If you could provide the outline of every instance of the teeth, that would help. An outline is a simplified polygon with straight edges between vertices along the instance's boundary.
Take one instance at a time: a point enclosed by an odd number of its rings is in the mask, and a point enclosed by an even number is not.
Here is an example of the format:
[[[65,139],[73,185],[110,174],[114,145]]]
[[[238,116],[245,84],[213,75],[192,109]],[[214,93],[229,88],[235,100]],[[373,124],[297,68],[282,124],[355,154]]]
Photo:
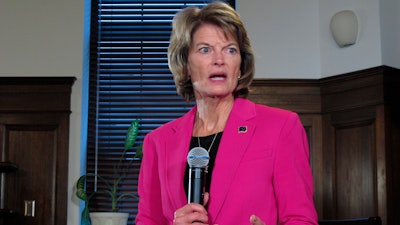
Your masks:
[[[223,80],[226,78],[222,77],[213,77],[210,79],[215,80]]]

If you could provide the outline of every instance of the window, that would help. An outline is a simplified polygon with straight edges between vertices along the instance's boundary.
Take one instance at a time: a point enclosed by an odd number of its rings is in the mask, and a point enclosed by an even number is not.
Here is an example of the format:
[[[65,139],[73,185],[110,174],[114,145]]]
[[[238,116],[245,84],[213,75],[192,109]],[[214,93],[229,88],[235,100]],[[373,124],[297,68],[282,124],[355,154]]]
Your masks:
[[[125,134],[131,122],[135,119],[140,119],[140,129],[137,141],[141,142],[147,133],[163,124],[180,116],[193,106],[193,103],[187,103],[177,94],[173,80],[167,64],[167,53],[172,19],[175,13],[186,6],[195,5],[201,6],[205,4],[206,0],[160,0],[156,1],[142,0],[92,0],[91,15],[89,98],[88,138],[87,151],[87,173],[110,174],[120,155],[123,150]],[[123,191],[136,192],[140,162],[139,158],[135,160],[132,170],[122,187]],[[110,204],[106,196],[99,196],[90,201],[91,211],[102,211],[110,209]],[[133,199],[125,199],[120,207],[122,211],[130,212],[130,224],[132,224],[137,211],[137,201]],[[88,180],[87,191],[94,190],[95,186],[95,180]],[[133,157],[135,149],[129,154]]]

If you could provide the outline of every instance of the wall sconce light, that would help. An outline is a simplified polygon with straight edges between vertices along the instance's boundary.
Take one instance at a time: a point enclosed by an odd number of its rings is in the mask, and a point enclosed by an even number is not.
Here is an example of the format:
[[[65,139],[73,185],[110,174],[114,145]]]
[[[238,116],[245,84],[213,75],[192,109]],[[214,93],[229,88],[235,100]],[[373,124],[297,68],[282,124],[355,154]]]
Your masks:
[[[330,23],[330,27],[332,35],[335,41],[338,45],[338,46],[342,48],[345,47],[355,44],[357,39],[358,31],[358,23],[357,18],[354,12],[350,10],[344,10],[335,14],[332,18]]]

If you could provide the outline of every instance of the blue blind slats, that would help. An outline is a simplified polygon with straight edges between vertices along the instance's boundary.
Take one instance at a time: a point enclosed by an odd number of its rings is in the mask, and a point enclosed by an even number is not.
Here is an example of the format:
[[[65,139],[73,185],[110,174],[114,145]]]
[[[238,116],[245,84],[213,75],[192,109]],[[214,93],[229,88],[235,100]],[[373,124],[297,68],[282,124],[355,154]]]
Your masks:
[[[181,97],[177,95],[173,79],[168,67],[167,54],[173,16],[181,9],[188,6],[203,6],[209,0],[92,0],[90,60],[89,97],[89,110],[87,156],[87,173],[97,173],[103,176],[111,176],[123,150],[125,134],[131,122],[136,118],[140,119],[140,132],[136,142],[141,143],[145,135],[156,128],[180,116],[189,110],[194,104],[184,102]],[[121,187],[121,192],[137,192],[137,181],[140,165],[140,159],[135,159],[133,164]],[[90,210],[95,211],[110,210],[110,202],[107,195],[98,195],[90,201]],[[119,210],[130,213],[129,224],[134,224],[134,220],[137,210],[137,200],[128,198],[123,200]],[[136,148],[129,152],[123,162],[127,165],[134,155]],[[89,191],[96,187],[94,179],[89,179],[87,185]],[[100,182],[96,184],[99,189],[104,188],[104,184]]]

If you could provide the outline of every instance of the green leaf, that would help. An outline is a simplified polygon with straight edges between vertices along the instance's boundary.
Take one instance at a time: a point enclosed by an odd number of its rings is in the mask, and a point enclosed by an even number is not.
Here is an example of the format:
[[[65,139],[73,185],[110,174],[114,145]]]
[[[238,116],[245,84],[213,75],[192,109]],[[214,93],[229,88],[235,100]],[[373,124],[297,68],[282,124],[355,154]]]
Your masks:
[[[134,144],[135,144],[138,133],[139,123],[138,118],[131,123],[131,124],[127,132],[125,140],[125,150],[127,150],[131,149]]]
[[[143,156],[143,153],[142,146],[143,148],[142,143],[141,145],[137,147],[136,153],[135,156],[136,158],[140,158],[140,160]]]
[[[118,197],[118,201],[124,198],[129,197],[137,199],[139,199],[135,194],[129,193],[125,193],[123,194]]]
[[[85,189],[85,185],[86,175],[82,175],[78,180],[76,186],[77,187],[76,196],[80,199],[86,202],[88,201],[87,195]]]

